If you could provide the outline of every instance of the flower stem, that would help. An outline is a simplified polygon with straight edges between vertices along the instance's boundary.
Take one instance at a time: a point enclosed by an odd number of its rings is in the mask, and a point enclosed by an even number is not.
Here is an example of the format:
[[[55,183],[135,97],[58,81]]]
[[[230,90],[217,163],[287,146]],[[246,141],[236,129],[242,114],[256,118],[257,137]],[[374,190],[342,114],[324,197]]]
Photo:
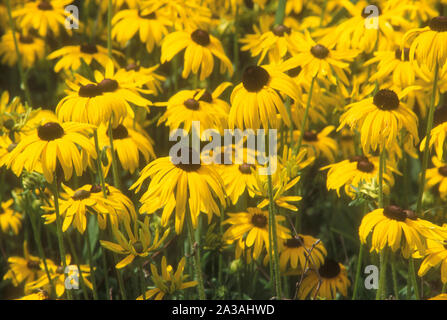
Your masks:
[[[30,109],[32,105],[32,103],[31,97],[27,82],[26,75],[24,72],[22,64],[21,55],[20,53],[16,35],[16,31],[14,23],[12,16],[10,1],[11,0],[6,0],[6,3],[9,20],[10,27],[11,29],[14,42],[14,45],[17,57],[17,64],[21,81],[21,87],[24,91],[27,104]]]
[[[396,261],[396,257],[394,254],[391,259],[391,266],[392,274],[393,286],[395,298],[397,301],[399,298],[399,296],[398,291],[399,293],[398,286],[397,278]]]
[[[196,241],[194,233],[194,230],[192,222],[191,213],[188,205],[186,216],[187,220],[190,246],[190,251],[194,253],[194,263],[195,275],[197,279],[198,284],[197,288],[198,288],[199,299],[204,300],[206,299],[204,287],[203,276],[201,266],[200,250],[199,246],[195,246]]]
[[[312,96],[314,84],[317,76],[316,74],[312,79],[308,95],[308,97],[305,112],[302,121],[300,129],[299,127],[300,133],[299,139],[294,153],[294,154],[298,154],[302,145],[302,143],[304,135],[309,111],[311,103]]]
[[[112,159],[112,167],[113,175],[114,185],[116,188],[120,189],[120,180],[118,170],[118,166],[114,145],[112,127],[112,123],[110,120],[108,128],[108,132],[110,144]]]
[[[352,300],[356,300],[357,299],[357,295],[360,277],[361,270],[362,266],[363,253],[364,249],[364,246],[361,242],[360,244],[359,255],[358,255],[356,272],[355,277],[355,281],[354,283]]]
[[[278,25],[283,23],[285,16],[285,14],[286,0],[279,0],[278,5],[275,16],[275,25]]]
[[[146,300],[146,283],[143,266],[143,263],[141,259],[139,259],[138,264],[139,268],[140,280],[141,287],[143,300]]]
[[[379,165],[378,179],[380,180],[378,182],[379,186],[379,190],[378,199],[379,205],[378,203],[379,208],[383,208],[384,204],[383,185],[383,176],[385,164],[385,150],[383,149],[380,154]]]
[[[92,281],[93,291],[93,296],[94,300],[98,300],[97,287],[95,274],[95,270],[93,262],[93,257],[92,253],[91,246],[89,231],[89,227],[87,226],[86,231],[85,229],[86,234],[87,250],[90,268],[91,277]]]
[[[422,199],[425,187],[426,171],[428,163],[429,153],[429,144],[431,132],[433,125],[434,114],[436,93],[437,89],[438,75],[439,68],[438,63],[436,63],[434,75],[433,88],[432,93],[429,110],[426,123],[425,147],[423,155],[423,159],[420,176],[419,190],[416,209],[416,214],[423,214],[422,209]]]
[[[97,128],[95,128],[94,131],[94,139],[95,147],[97,155],[97,168],[101,186],[104,198],[107,198],[107,194],[104,177],[101,164],[101,151],[99,147],[98,137]]]
[[[112,27],[111,29],[112,11],[113,7],[112,4],[112,0],[109,0],[108,3],[107,22],[107,44],[108,54],[109,58],[112,58],[112,42],[111,33]]]
[[[376,300],[381,300],[385,299],[386,293],[386,273],[388,258],[388,250],[386,246],[380,253],[380,268],[379,273],[380,271],[379,282],[379,287],[376,294]]]
[[[414,261],[412,257],[410,255],[409,262],[409,275],[411,278],[411,282],[414,289],[416,300],[419,300],[420,298],[418,287],[414,265]],[[407,291],[409,289],[408,287]]]

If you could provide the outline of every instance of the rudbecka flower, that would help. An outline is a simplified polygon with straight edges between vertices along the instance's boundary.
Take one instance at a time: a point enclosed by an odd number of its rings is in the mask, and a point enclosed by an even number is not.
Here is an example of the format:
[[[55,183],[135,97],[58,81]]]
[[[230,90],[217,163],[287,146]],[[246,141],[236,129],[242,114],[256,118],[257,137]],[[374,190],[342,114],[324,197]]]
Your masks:
[[[426,188],[431,188],[439,184],[438,188],[441,199],[445,200],[447,197],[447,163],[441,161],[438,157],[432,157],[432,161],[435,167],[430,169],[427,169],[426,173],[426,177],[427,181]]]
[[[328,136],[336,128],[333,126],[327,126],[319,132],[312,130],[305,131],[303,135],[303,141],[302,146],[306,149],[308,157],[313,157],[317,158],[321,155],[331,162],[335,161],[335,158],[338,148],[336,140]],[[293,132],[293,140],[297,141],[301,133],[298,129]]]
[[[184,58],[184,66],[182,74],[182,78],[187,78],[191,71],[194,74],[198,74],[200,69],[200,80],[204,80],[206,78],[212,73],[214,66],[214,56],[218,58],[221,62],[220,67],[220,73],[229,72],[230,76],[233,74],[233,66],[231,62],[225,54],[223,47],[220,41],[203,29],[197,29],[191,32],[178,31],[168,34],[164,39],[162,43],[161,54],[161,63],[172,60],[174,56],[178,54],[181,50],[185,49]]]
[[[311,298],[316,298],[318,297],[324,299],[332,300],[336,298],[338,292],[343,296],[347,296],[347,290],[350,285],[346,268],[341,264],[329,258],[326,258],[323,264],[318,268],[318,272],[314,269],[309,271],[305,276],[298,290],[298,299],[304,299],[310,295]]]
[[[277,67],[265,65],[266,66],[251,66],[246,68],[242,76],[242,82],[235,87],[230,97],[231,103],[231,107],[229,117],[229,127],[248,128],[255,130],[262,127],[266,130],[277,126],[276,116],[278,111],[281,116],[282,121],[289,127],[291,126],[291,121],[283,102],[280,94],[286,95],[295,100],[299,99],[298,95],[299,89],[293,80],[289,76],[282,72]]]
[[[387,149],[388,151],[397,140],[402,128],[406,129],[415,142],[419,141],[417,128],[418,120],[416,115],[400,100],[404,97],[414,88],[408,87],[399,93],[399,95],[392,90],[386,89],[382,89],[377,92],[374,97],[366,98],[359,102],[350,104],[345,108],[347,109],[340,119],[340,125],[337,130],[340,130],[347,125],[352,129],[359,129],[361,136],[361,144],[365,155],[371,151]]]
[[[222,179],[211,165],[205,165],[200,163],[200,155],[192,149],[189,149],[185,158],[176,160],[171,157],[162,157],[155,160],[150,163],[142,170],[138,179],[129,189],[138,192],[147,178],[151,178],[150,184],[140,200],[142,204],[139,212],[151,214],[157,210],[163,208],[161,220],[163,226],[167,225],[172,214],[175,210],[175,230],[177,234],[181,233],[186,213],[191,217],[193,227],[197,227],[200,211],[208,215],[208,221],[210,223],[213,215],[220,216],[220,210],[215,198],[224,206],[225,199]],[[189,207],[188,213],[186,209],[187,204]],[[184,158],[184,154],[182,154],[179,158]],[[184,147],[181,152],[186,152]],[[198,163],[194,163],[196,158]]]
[[[443,284],[447,283],[447,240],[443,241],[427,239],[427,249],[425,253],[425,257],[421,264],[420,268],[418,272],[418,276],[421,277],[425,276],[430,269],[435,268],[441,265],[441,280]]]
[[[30,68],[34,66],[36,62],[44,58],[45,52],[45,44],[43,40],[39,38],[29,35],[25,36],[17,32],[15,33],[16,37],[22,64],[24,68]],[[2,56],[1,62],[8,65],[12,67],[16,64],[18,59],[15,47],[13,35],[11,30],[2,36],[0,43],[0,56]]]
[[[58,123],[60,122],[47,122],[42,124],[36,129],[22,139],[10,154],[8,161],[6,163],[7,168],[11,168],[14,173],[19,177],[24,169],[31,172],[41,164],[44,176],[49,183],[53,183],[54,174],[59,165],[63,171],[65,180],[69,180],[72,176],[74,167],[77,176],[81,176],[86,167],[86,162],[79,151],[78,147],[89,156],[95,158],[97,155],[94,146],[85,134],[91,130],[91,125],[71,122]]]
[[[14,202],[13,198],[6,201],[0,204],[0,224],[1,230],[4,234],[8,234],[11,230],[14,235],[18,235],[20,229],[22,225],[22,215],[11,208]]]
[[[441,159],[443,158],[444,150],[444,146],[446,138],[447,132],[447,122],[443,122],[443,123],[438,125],[431,130],[430,134],[429,147],[430,149],[434,148],[435,151],[438,158]],[[420,150],[421,152],[425,150],[426,142],[427,137],[424,137],[424,138],[420,144]]]

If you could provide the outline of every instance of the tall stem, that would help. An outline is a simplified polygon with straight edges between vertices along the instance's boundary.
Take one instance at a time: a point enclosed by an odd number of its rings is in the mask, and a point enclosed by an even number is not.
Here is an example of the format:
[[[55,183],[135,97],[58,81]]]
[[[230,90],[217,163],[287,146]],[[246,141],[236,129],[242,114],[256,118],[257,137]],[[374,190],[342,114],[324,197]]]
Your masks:
[[[396,261],[396,257],[394,254],[391,259],[391,266],[392,274],[393,286],[395,298],[397,301],[399,298],[399,294],[397,278]]]
[[[194,246],[195,242],[196,243],[192,221],[191,214],[189,207],[187,205],[186,219],[187,217],[188,230],[190,246],[190,251],[194,253],[194,263],[195,275],[197,279],[198,285],[198,292],[200,301],[206,299],[204,287],[203,276],[201,267],[201,263],[200,250],[199,246]]]
[[[409,275],[411,279],[412,285],[413,286],[416,299],[417,300],[421,299],[420,298],[418,286],[417,282],[416,273],[414,266],[414,261],[412,257],[410,255],[409,262]]]
[[[438,75],[439,67],[437,62],[435,68],[432,94],[431,99],[429,110],[426,123],[425,147],[423,155],[423,159],[420,176],[419,190],[416,209],[416,214],[423,214],[422,209],[422,199],[425,187],[426,171],[428,163],[429,153],[429,144],[431,132],[433,125],[436,92],[437,90]]]
[[[363,254],[364,248],[364,246],[361,242],[360,244],[359,255],[358,255],[356,271],[353,292],[352,300],[356,300],[357,296],[358,289],[359,285],[360,276],[362,265]]]
[[[95,147],[97,155],[97,168],[101,186],[104,198],[107,198],[107,193],[105,184],[105,180],[104,175],[102,170],[101,161],[101,151],[99,147],[98,137],[97,128],[95,128],[94,131],[94,139]]]
[[[388,249],[386,246],[380,253],[380,266],[379,287],[376,294],[376,300],[381,300],[385,299],[386,293],[386,276],[388,257]]]
[[[109,58],[112,58],[112,40],[111,33],[112,27],[111,29],[112,12],[113,8],[112,4],[112,0],[109,0],[108,3],[107,23],[107,42],[108,54]]]
[[[108,132],[110,144],[112,159],[112,168],[113,174],[114,186],[119,189],[120,189],[120,181],[118,169],[118,165],[115,152],[113,136],[112,125],[112,121],[109,121]]]
[[[278,25],[283,23],[285,16],[285,14],[286,0],[279,0],[278,5],[275,16],[275,25]]]
[[[140,282],[142,293],[143,300],[146,300],[146,283],[143,266],[143,263],[141,259],[137,259],[139,260],[138,262],[140,278]]]
[[[305,112],[302,121],[300,129],[299,127],[300,133],[300,134],[296,149],[294,153],[297,154],[299,153],[302,143],[305,131],[306,123],[307,123],[308,115],[311,103],[312,96],[314,84],[317,76],[316,74],[312,79],[308,95],[308,97]]]
[[[89,232],[89,228],[87,225],[86,232],[87,250],[90,268],[91,277],[92,281],[93,291],[93,296],[94,300],[98,300],[97,287],[95,273],[93,259],[93,254],[92,254],[90,238]]]
[[[378,196],[379,208],[383,208],[384,204],[383,187],[383,176],[385,164],[385,150],[383,149],[380,154],[379,165],[378,179],[380,180],[378,181],[379,187],[379,192]]]

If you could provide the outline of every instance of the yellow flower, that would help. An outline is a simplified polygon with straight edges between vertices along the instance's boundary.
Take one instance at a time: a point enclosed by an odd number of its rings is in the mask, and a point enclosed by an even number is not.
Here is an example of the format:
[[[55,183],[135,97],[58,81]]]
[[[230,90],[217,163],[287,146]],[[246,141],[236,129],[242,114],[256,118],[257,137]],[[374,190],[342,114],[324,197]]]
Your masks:
[[[442,124],[438,125],[434,128],[431,130],[430,134],[429,147],[430,149],[434,147],[438,159],[442,159],[443,158],[444,150],[444,145],[447,132],[447,122],[443,122]],[[426,138],[425,136],[420,145],[420,150],[421,152],[425,150],[427,136]]]
[[[121,77],[121,72],[130,82],[134,82],[136,87],[145,86],[149,89],[152,94],[156,95],[162,91],[162,83],[167,78],[159,74],[155,73],[159,66],[158,64],[154,66],[146,68],[138,64],[134,63],[129,63],[126,67],[121,69],[117,70],[116,75]]]
[[[331,162],[335,161],[335,157],[338,150],[337,142],[332,138],[328,136],[335,128],[334,126],[327,126],[322,130],[318,133],[312,130],[305,131],[303,137],[303,142],[302,147],[306,149],[308,157],[312,157],[317,158],[321,155],[323,156]],[[297,141],[301,133],[298,129],[293,132],[293,141]]]
[[[444,201],[447,197],[447,164],[436,157],[432,157],[432,161],[436,168],[427,169],[426,173],[427,183],[426,188],[431,188],[439,184],[439,194]]]
[[[44,58],[45,52],[45,44],[43,40],[33,36],[29,35],[25,36],[19,33],[16,33],[16,37],[22,64],[23,68],[30,68],[34,66],[36,62]],[[11,31],[9,31],[1,37],[0,46],[0,56],[2,57],[1,62],[8,65],[12,67],[16,65],[18,59],[15,48],[14,39]]]
[[[11,208],[14,202],[13,198],[6,201],[0,204],[0,226],[3,233],[6,234],[11,230],[14,235],[18,235],[20,229],[22,225],[22,215]]]
[[[441,264],[441,280],[443,284],[447,283],[447,241],[439,241],[427,239],[427,249],[425,253],[426,255],[422,263],[418,272],[418,277],[423,277],[431,268],[435,268]]]
[[[152,279],[156,288],[147,291],[142,295],[137,298],[137,300],[149,299],[153,298],[155,300],[162,300],[165,295],[171,295],[177,292],[177,291],[196,286],[198,284],[197,281],[191,281],[185,282],[188,276],[189,275],[184,275],[184,270],[186,262],[185,256],[182,258],[179,263],[175,272],[174,271],[171,265],[167,265],[166,259],[163,255],[161,265],[161,275],[159,274],[157,269],[155,265],[151,263]]]

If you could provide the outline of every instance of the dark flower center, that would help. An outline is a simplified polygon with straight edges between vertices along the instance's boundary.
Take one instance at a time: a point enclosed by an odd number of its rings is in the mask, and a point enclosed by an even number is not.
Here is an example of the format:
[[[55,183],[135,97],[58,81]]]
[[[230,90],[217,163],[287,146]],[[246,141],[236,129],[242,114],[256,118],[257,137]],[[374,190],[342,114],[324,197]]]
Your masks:
[[[404,60],[400,59],[402,58],[402,50],[399,48],[398,47],[395,51],[395,58],[399,60],[405,61],[409,61],[409,55],[410,49],[408,48],[404,48]]]
[[[256,227],[261,228],[265,228],[267,225],[267,218],[262,214],[254,214],[252,217],[252,224]]]
[[[326,259],[324,264],[319,268],[319,275],[323,277],[329,279],[337,277],[339,275],[341,270],[339,264],[335,261],[331,259]]]
[[[439,16],[434,18],[430,21],[429,26],[432,31],[441,32],[446,32],[447,30],[447,17],[443,16]]]
[[[198,110],[200,106],[198,101],[194,99],[187,99],[184,103],[185,107],[191,110]]]
[[[62,127],[58,123],[54,122],[49,122],[45,124],[38,127],[37,132],[38,130],[38,137],[42,140],[47,141],[51,141],[60,138],[64,135],[64,131]]]
[[[289,70],[288,71],[288,75],[293,78],[299,75],[302,69],[301,66],[298,66]]]
[[[119,86],[117,81],[112,79],[106,79],[108,78],[104,79],[97,85],[99,90],[103,93],[108,92],[113,92],[118,89]]]
[[[329,50],[324,46],[320,44],[317,44],[311,48],[311,52],[313,56],[319,59],[323,59],[327,57],[329,54]]]
[[[81,86],[78,92],[78,94],[80,97],[84,97],[91,98],[101,95],[102,93],[98,86],[94,84],[88,84],[84,86]]]
[[[155,12],[151,12],[151,13],[144,15],[139,14],[139,16],[143,19],[154,20],[156,19],[156,15]]]
[[[15,148],[17,145],[17,143],[11,143],[7,148],[8,153],[12,152]]]
[[[112,135],[113,139],[124,139],[128,137],[129,136],[127,128],[124,126],[125,125],[119,124],[116,128],[112,129]],[[107,134],[108,136],[108,131]]]
[[[291,32],[291,28],[285,26],[281,24],[279,25],[275,25],[277,26],[273,27],[272,31],[275,35],[279,37],[283,37],[285,33],[290,34]]]
[[[133,249],[134,247],[135,252],[140,254],[143,253],[143,246],[141,241],[138,241],[133,244]]]
[[[202,46],[206,46],[209,45],[210,41],[210,37],[208,32],[204,30],[200,29],[196,29],[191,35],[191,39],[198,44]]]
[[[306,141],[310,142],[314,141],[318,141],[318,138],[316,133],[312,131],[305,131],[303,135],[303,139]]]
[[[39,6],[37,6],[39,10],[47,11],[49,10],[53,10],[53,6],[47,1],[42,1],[37,5]]]
[[[258,66],[251,66],[246,68],[242,76],[242,81],[243,85],[247,91],[252,92],[256,92],[260,91],[263,87],[269,83],[270,77],[269,73],[263,68]]]
[[[395,220],[404,222],[406,220],[407,216],[407,215],[401,207],[394,205],[389,205],[391,206],[387,206],[383,209],[383,213],[387,218]]]
[[[256,167],[252,164],[248,164],[244,163],[244,164],[239,165],[239,171],[244,174],[250,174],[252,173],[251,168],[255,168]]]
[[[304,243],[304,239],[300,236],[298,236],[293,238],[285,240],[285,246],[287,246],[289,248],[297,248],[301,247]]]
[[[133,63],[128,65],[127,65],[125,69],[127,70],[125,71],[132,71],[130,70],[138,71],[140,70],[140,66]]]
[[[90,193],[97,193],[102,192],[102,188],[101,185],[97,184],[99,185],[92,185],[91,190],[90,188]],[[106,194],[110,194],[110,192],[107,186],[106,188]]]
[[[445,177],[447,177],[447,166],[445,166],[438,168],[439,175],[440,174]]]
[[[361,160],[357,162],[357,168],[358,170],[366,173],[370,173],[373,172],[374,168],[374,164],[371,162],[367,160]]]
[[[206,90],[200,98],[199,101],[203,101],[208,103],[212,103],[213,99],[211,94],[210,92]],[[197,91],[194,95],[194,99],[197,96],[198,92]]]
[[[76,201],[80,201],[86,199],[90,197],[90,192],[86,190],[77,190],[72,197],[72,199]]]
[[[28,36],[20,35],[19,40],[20,43],[26,44],[30,44],[34,43],[34,40],[32,36]]]
[[[254,5],[254,4],[253,0],[244,0],[244,2],[245,6],[249,9],[253,9]]]
[[[85,44],[81,44],[80,49],[81,52],[89,54],[93,54],[98,53],[98,50],[96,45],[87,43],[83,43]]]
[[[398,108],[399,104],[399,99],[397,95],[394,91],[387,89],[383,89],[378,91],[375,95],[373,99],[373,103],[379,108],[383,110],[393,110]]]
[[[176,167],[183,170],[187,172],[197,171],[199,170],[201,166],[200,161],[200,155],[196,151],[191,148],[187,148],[188,152],[187,157],[183,157],[182,152],[186,149],[179,149],[177,155],[181,161],[177,164],[175,164]],[[200,163],[194,163],[198,158],[199,162]]]
[[[412,210],[403,210],[403,211],[408,219],[414,220],[418,220],[416,219],[418,218],[416,212]]]
[[[27,266],[29,269],[40,270],[40,262],[38,261],[29,260],[28,262],[27,260]]]
[[[357,156],[353,156],[350,158],[349,159],[350,162],[356,162],[363,161],[367,162],[369,161],[367,157],[360,155],[355,155]]]

